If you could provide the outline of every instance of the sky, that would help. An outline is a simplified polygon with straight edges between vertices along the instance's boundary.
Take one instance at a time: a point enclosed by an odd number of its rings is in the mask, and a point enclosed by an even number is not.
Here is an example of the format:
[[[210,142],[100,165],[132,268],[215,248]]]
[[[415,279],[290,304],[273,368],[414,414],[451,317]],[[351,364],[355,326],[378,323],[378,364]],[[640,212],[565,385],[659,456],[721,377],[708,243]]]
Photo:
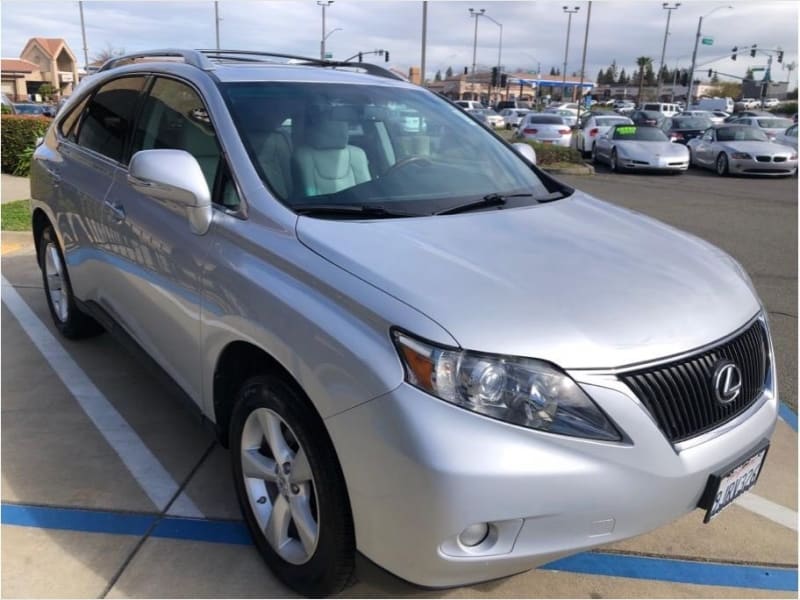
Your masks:
[[[427,73],[429,78],[451,66],[457,73],[472,64],[475,19],[470,17],[469,8],[485,9],[486,14],[502,25],[502,63],[508,71],[563,68],[568,16],[563,12],[564,0],[464,2],[433,0],[428,2]],[[732,0],[717,2],[685,0],[672,13],[665,62],[670,68],[689,66],[699,18],[704,16],[702,36],[713,38],[713,45],[699,45],[697,64],[742,77],[748,66],[764,66],[768,58],[763,54],[751,59],[747,50],[734,61],[730,57],[732,47],[782,48],[785,52],[783,64],[797,63],[799,1]],[[154,48],[177,47],[199,48],[215,46],[214,1],[133,1],[85,0],[84,11],[89,59],[107,47],[131,52]],[[361,51],[390,50],[390,65],[407,72],[409,66],[421,64],[422,1],[417,0],[336,0],[327,10],[327,50],[336,59],[345,59]],[[322,24],[321,9],[314,0],[219,0],[221,47],[279,52],[318,57]],[[658,68],[667,19],[661,0],[592,1],[586,64],[586,80],[595,80],[598,70],[607,67],[613,59],[630,74],[638,56],[649,56]],[[1,0],[2,57],[18,57],[28,37],[63,37],[83,65],[79,7],[77,1]],[[487,68],[497,64],[501,28],[483,16],[478,22],[477,66]],[[567,6],[580,9],[572,18],[567,73],[579,72],[589,1],[570,1]],[[790,71],[773,62],[772,80],[786,81]],[[791,87],[796,86],[797,73],[791,73]]]

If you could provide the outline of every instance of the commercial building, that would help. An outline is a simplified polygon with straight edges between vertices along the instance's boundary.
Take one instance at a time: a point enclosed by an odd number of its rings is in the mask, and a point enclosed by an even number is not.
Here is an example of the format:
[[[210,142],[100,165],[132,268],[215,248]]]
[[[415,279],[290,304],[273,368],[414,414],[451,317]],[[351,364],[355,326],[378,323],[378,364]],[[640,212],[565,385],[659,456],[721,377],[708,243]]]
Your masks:
[[[56,98],[69,96],[79,81],[78,61],[64,39],[35,37],[28,40],[18,58],[0,58],[0,71],[2,75],[2,92],[14,101],[23,101],[34,98],[44,84],[49,84],[55,91]]]

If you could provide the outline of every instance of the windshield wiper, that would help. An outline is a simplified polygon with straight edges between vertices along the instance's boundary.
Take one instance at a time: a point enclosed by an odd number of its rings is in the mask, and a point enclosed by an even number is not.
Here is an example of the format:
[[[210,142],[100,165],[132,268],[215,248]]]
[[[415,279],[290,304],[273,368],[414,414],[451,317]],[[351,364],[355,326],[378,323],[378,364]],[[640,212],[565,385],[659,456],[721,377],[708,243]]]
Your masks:
[[[530,193],[504,194],[491,193],[478,200],[455,206],[433,213],[435,215],[442,215],[455,214],[495,206],[502,206],[506,204],[508,198],[519,197],[529,197],[534,195]]]
[[[301,204],[290,207],[299,215],[316,216],[323,216],[327,215],[334,216],[341,215],[356,218],[383,218],[410,217],[421,216],[417,214],[398,211],[381,206],[348,205],[322,204]]]

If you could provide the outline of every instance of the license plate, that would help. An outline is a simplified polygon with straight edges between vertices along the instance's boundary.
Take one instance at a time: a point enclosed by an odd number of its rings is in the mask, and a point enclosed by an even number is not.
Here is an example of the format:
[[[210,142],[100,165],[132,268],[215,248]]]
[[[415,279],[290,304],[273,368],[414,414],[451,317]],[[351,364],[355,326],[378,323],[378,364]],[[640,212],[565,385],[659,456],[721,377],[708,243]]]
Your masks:
[[[708,509],[703,522],[708,523],[737,498],[753,487],[758,480],[769,445],[765,445],[754,454],[723,474],[712,474],[709,479],[701,507]]]
[[[547,144],[552,144],[553,142],[553,140],[542,140],[542,143]]]

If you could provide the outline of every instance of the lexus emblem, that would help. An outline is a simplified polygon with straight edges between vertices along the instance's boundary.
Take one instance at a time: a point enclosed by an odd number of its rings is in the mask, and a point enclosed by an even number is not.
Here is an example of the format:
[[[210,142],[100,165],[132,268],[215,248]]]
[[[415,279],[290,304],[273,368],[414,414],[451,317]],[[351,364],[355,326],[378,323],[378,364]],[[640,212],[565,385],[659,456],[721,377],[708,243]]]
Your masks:
[[[713,377],[713,388],[716,399],[720,404],[725,405],[731,403],[738,397],[741,392],[742,384],[742,377],[741,372],[736,364],[729,360],[719,361],[715,369]]]

